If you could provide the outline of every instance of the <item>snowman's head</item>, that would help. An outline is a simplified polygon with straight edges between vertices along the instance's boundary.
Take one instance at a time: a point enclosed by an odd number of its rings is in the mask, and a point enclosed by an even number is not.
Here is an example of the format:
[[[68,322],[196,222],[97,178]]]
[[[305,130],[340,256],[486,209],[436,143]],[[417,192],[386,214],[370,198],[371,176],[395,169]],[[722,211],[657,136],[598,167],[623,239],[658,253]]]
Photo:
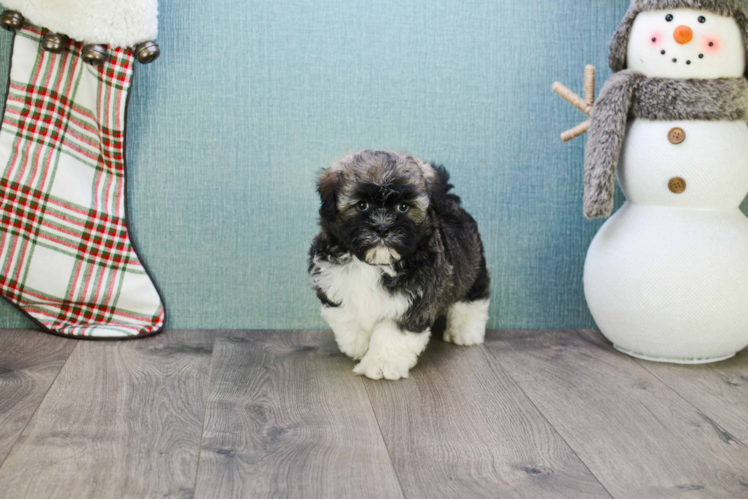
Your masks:
[[[628,68],[639,72],[648,77],[675,79],[702,79],[735,78],[748,75],[747,53],[748,35],[748,0],[632,0],[632,4],[611,43],[610,65],[614,72]]]
[[[627,49],[627,67],[650,77],[681,79],[701,79],[734,78],[742,76],[746,69],[746,50],[742,31],[734,18],[720,15],[710,12],[682,8],[677,9],[640,12],[633,24]]]

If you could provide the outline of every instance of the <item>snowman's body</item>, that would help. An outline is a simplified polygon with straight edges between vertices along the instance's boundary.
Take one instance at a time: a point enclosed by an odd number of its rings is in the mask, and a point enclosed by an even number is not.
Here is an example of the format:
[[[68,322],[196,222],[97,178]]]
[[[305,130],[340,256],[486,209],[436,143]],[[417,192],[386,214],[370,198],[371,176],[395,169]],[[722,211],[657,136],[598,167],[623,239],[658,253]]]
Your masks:
[[[618,180],[628,201],[601,229],[590,247],[585,266],[585,293],[591,312],[602,332],[620,350],[641,358],[684,363],[710,362],[728,358],[748,346],[748,220],[738,208],[748,192],[748,124],[731,121],[654,121],[634,119],[629,124],[618,168]],[[653,22],[642,14],[644,26],[634,25],[631,44],[639,32],[646,41],[656,37],[651,33],[664,31],[656,24],[662,12],[649,12]],[[745,55],[741,44],[741,66],[728,70],[742,76]],[[629,59],[636,57],[643,63],[646,59],[635,52],[642,47],[629,47]],[[673,11],[682,18],[699,11],[680,10]],[[685,180],[685,192],[676,184],[674,189],[671,179]],[[674,140],[671,133],[674,129],[682,135]]]
[[[599,327],[618,349],[639,357],[680,362],[707,362],[728,358],[748,345],[748,220],[738,208],[748,190],[748,126],[741,122],[655,122],[636,120],[630,124],[619,168],[619,181],[628,201],[602,228],[590,247],[585,268],[585,292],[589,306]],[[686,140],[678,145],[670,144],[668,132],[676,127],[686,131]],[[686,180],[686,191],[677,195],[669,189],[669,182],[674,176]]]

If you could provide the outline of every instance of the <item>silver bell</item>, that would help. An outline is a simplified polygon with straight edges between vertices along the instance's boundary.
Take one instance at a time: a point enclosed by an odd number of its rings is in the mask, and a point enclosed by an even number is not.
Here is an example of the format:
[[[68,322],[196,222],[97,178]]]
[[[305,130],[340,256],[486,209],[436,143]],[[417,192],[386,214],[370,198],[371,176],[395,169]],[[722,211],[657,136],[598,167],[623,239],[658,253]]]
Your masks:
[[[16,32],[20,30],[23,26],[24,22],[24,16],[20,13],[15,11],[9,10],[5,10],[0,17],[0,24],[4,28],[9,31]]]
[[[42,49],[49,52],[57,54],[61,53],[65,50],[68,41],[68,37],[64,35],[50,32],[46,34],[42,37],[41,44]]]
[[[88,44],[83,47],[81,56],[85,62],[93,66],[101,66],[107,61],[109,56],[105,47],[97,44]]]
[[[160,55],[160,48],[154,41],[148,41],[143,43],[136,45],[133,49],[135,56],[140,63],[144,64],[148,64],[156,60]]]

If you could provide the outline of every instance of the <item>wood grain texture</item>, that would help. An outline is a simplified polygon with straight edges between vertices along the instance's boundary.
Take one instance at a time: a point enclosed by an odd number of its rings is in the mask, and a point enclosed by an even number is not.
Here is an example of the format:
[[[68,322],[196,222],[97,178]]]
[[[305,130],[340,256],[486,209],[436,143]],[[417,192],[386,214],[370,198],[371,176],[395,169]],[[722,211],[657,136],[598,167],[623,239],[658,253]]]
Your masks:
[[[352,375],[353,362],[340,354],[330,332],[263,332],[233,333],[228,338],[217,338],[196,491],[197,497],[344,497],[390,498],[402,495],[361,379]]]
[[[36,331],[28,330],[1,330],[0,335],[0,466],[4,462],[16,441],[38,407],[76,345],[76,341],[56,337]]]
[[[579,459],[502,369],[484,346],[462,348],[433,340],[408,379],[396,383],[366,380],[366,385],[385,440],[406,496],[411,498],[430,497],[462,498],[483,497],[608,497],[607,493]]]
[[[711,418],[688,403],[632,359],[617,352],[594,331],[492,332],[487,345],[505,368],[607,489],[616,497],[745,497],[748,493],[748,449]]]
[[[704,365],[688,366],[642,361],[637,360],[643,367],[725,429],[744,444],[748,445],[748,350],[744,350],[731,359],[720,363]]]
[[[196,331],[169,331],[154,338],[122,342],[80,342],[0,470],[0,497],[192,497],[195,479],[213,341],[213,333]]]

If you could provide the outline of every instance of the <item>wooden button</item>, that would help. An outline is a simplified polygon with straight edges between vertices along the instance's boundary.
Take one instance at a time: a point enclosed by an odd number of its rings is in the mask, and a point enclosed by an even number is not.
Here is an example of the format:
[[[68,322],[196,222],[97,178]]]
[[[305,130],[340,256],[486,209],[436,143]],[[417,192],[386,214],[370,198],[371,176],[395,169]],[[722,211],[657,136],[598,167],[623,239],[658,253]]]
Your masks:
[[[685,179],[678,177],[673,177],[669,182],[668,186],[671,192],[675,194],[679,194],[683,193],[686,189],[687,185]]]
[[[668,135],[668,139],[672,144],[676,145],[680,144],[685,141],[686,137],[685,131],[682,128],[676,127],[671,129]]]

